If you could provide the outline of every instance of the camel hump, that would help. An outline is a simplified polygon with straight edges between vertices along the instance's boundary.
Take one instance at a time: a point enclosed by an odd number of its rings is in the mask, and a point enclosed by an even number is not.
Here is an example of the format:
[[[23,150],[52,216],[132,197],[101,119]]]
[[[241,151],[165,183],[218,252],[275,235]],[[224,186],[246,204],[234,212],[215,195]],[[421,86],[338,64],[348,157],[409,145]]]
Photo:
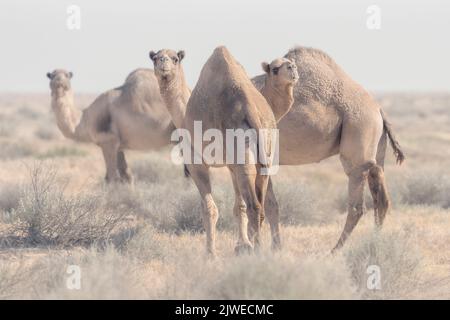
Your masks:
[[[215,49],[210,57],[206,63],[204,68],[212,71],[215,77],[220,77],[228,82],[232,81],[239,82],[250,82],[249,78],[243,67],[237,61],[230,52],[225,46],[220,46]]]
[[[225,47],[227,46],[222,45],[217,47],[216,47],[213,53],[213,55],[218,55],[227,56],[225,55],[231,56],[231,54],[227,48]]]

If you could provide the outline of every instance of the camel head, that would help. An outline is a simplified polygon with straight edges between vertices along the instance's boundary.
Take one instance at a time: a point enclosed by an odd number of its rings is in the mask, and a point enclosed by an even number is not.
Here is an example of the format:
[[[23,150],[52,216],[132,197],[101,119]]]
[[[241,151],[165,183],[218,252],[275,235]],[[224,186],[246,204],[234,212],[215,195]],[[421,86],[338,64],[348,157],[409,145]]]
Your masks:
[[[71,72],[66,71],[62,69],[57,69],[52,72],[47,72],[47,76],[50,80],[50,87],[52,94],[52,95],[61,96],[71,89],[71,78],[73,77],[73,73]]]
[[[280,58],[273,60],[270,64],[266,62],[263,62],[262,65],[263,70],[267,73],[267,79],[273,83],[276,87],[290,85],[294,85],[298,81],[299,77],[296,64],[292,61],[288,59],[284,58]]]
[[[185,52],[181,51],[175,52],[174,50],[166,49],[162,49],[157,52],[150,51],[149,55],[151,60],[153,61],[155,73],[159,80],[163,80],[166,82],[170,82],[178,76],[182,71],[181,62],[185,56]]]

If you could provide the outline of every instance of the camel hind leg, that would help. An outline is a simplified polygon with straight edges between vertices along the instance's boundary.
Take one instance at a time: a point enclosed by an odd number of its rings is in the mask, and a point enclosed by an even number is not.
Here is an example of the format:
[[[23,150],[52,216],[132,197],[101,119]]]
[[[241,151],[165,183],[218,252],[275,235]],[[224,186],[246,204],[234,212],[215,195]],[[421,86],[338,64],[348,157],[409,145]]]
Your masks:
[[[124,152],[122,150],[120,151],[119,151],[117,155],[118,169],[121,180],[124,182],[131,184],[133,180],[131,172],[126,161]]]
[[[245,203],[247,216],[249,221],[247,230],[249,239],[254,244],[255,248],[258,248],[260,244],[260,232],[262,223],[264,219],[264,209],[263,205],[265,200],[268,180],[268,176],[263,176],[256,173],[258,169],[256,166],[244,165],[237,165],[230,168],[236,182],[237,190]]]
[[[238,183],[237,179],[231,171],[232,180],[235,193],[235,201],[233,211],[238,223],[238,230],[239,238],[235,250],[236,254],[247,253],[253,251],[253,246],[250,241],[248,235],[248,225],[247,208],[246,203],[243,197],[240,192]]]
[[[276,199],[275,193],[274,193],[272,180],[273,179],[269,178],[266,198],[265,202],[264,209],[266,215],[271,229],[272,243],[272,249],[277,250],[281,249],[280,226],[280,220],[279,205]]]
[[[369,170],[368,177],[368,183],[371,193],[373,200],[374,205],[374,209],[375,223],[377,227],[381,227],[385,218],[386,214],[390,207],[390,202],[386,187],[383,170],[381,166],[375,165]]]
[[[368,163],[355,167],[350,170],[349,169],[345,170],[349,178],[348,189],[348,211],[346,220],[344,228],[338,241],[332,251],[333,252],[342,247],[345,242],[350,235],[365,211],[364,194],[364,190],[368,167],[372,167],[373,163]],[[341,160],[344,165],[344,169],[346,166],[341,155]]]
[[[377,227],[381,227],[385,218],[386,214],[390,208],[390,202],[385,181],[384,172],[384,163],[386,151],[387,143],[387,138],[385,130],[382,135],[378,144],[376,159],[377,165],[373,166],[369,171],[368,178],[368,183],[371,194],[373,199],[374,207],[374,211],[375,223]]]
[[[115,182],[120,181],[120,178],[118,168],[118,159],[119,141],[112,134],[109,141],[106,141],[98,145],[101,147],[104,159],[106,166],[106,175],[105,179],[107,183]]]

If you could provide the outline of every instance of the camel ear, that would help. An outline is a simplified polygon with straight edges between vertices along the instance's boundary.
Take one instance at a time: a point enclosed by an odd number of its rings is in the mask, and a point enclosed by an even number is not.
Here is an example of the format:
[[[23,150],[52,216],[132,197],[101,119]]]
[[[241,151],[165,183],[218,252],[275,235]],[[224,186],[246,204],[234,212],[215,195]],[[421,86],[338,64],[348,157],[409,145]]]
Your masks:
[[[73,76],[73,72],[68,72],[68,76],[70,80]]]
[[[150,51],[149,54],[150,59],[151,59],[153,62],[156,56],[158,54],[153,51]]]
[[[270,73],[270,65],[266,62],[262,62],[261,64],[262,68],[264,71],[265,72],[268,74]]]
[[[185,51],[183,50],[179,50],[181,51],[178,51],[177,55],[179,59],[180,63],[182,61],[185,56]]]
[[[49,72],[45,75],[51,80],[53,77],[52,73]]]

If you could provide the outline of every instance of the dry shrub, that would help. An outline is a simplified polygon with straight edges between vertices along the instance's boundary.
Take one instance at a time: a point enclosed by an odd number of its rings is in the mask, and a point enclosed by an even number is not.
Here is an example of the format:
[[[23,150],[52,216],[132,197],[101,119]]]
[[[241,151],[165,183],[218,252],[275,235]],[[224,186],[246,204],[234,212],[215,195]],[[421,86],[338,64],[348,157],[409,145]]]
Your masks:
[[[164,159],[161,154],[153,153],[149,153],[145,159],[133,162],[131,165],[131,170],[137,181],[148,183],[164,183],[176,181],[184,178],[184,170],[183,166],[177,166],[172,163],[169,159]]]
[[[363,298],[374,299],[393,299],[400,298],[408,292],[418,286],[419,282],[419,271],[422,258],[417,247],[412,228],[406,226],[402,230],[376,232],[356,238],[352,238],[343,251],[352,274],[352,278],[359,289]],[[369,289],[367,283],[369,275],[368,266],[375,266],[379,267],[381,279],[381,290]]]
[[[134,236],[128,241],[124,247],[124,253],[130,257],[138,259],[142,262],[147,262],[155,259],[159,259],[164,260],[167,254],[170,250],[170,243],[163,240],[162,234],[155,229],[152,225],[146,224],[147,225],[140,226]],[[172,240],[176,241],[177,239]]]
[[[419,205],[432,205],[439,206],[443,208],[450,208],[450,176],[443,174],[442,169],[438,168],[430,168],[432,169],[417,170],[404,177],[404,182],[401,191],[401,201],[406,204]]]
[[[19,202],[23,194],[23,187],[18,184],[10,184],[2,183],[0,187],[0,211],[3,211],[5,213],[9,213],[14,210],[19,206]]]
[[[57,130],[53,125],[49,126],[42,126],[38,128],[35,132],[35,136],[42,140],[51,141],[51,140],[55,140],[59,138],[60,134]]]
[[[217,281],[211,281],[205,297],[219,299],[351,299],[357,297],[356,293],[344,263],[338,259],[309,258],[300,260],[288,255],[268,255],[246,256],[234,259],[233,263],[229,263],[223,273],[217,275]]]
[[[222,260],[208,261],[192,257],[193,251],[186,255],[186,250],[179,250],[178,259],[175,263],[170,256],[163,261],[172,267],[164,276],[163,282],[152,294],[156,297],[162,299],[298,299],[348,299],[359,298],[343,259],[334,259],[314,257],[305,259],[301,259],[285,253],[275,254],[268,252],[259,254],[239,256],[232,256]]]
[[[290,225],[311,224],[322,220],[322,211],[319,205],[321,195],[315,193],[311,186],[300,180],[285,180],[274,183],[274,189],[277,200],[279,204],[280,216],[281,222],[284,224]]]
[[[37,158],[40,159],[56,158],[61,157],[82,157],[87,155],[87,152],[83,150],[79,149],[75,147],[56,147],[39,154],[38,153]]]
[[[70,255],[64,252],[55,251],[43,257],[39,258],[35,262],[23,269],[12,278],[9,272],[5,277],[10,283],[14,278],[14,283],[6,287],[2,286],[2,271],[0,263],[0,297],[3,291],[3,298],[40,299],[135,299],[145,297],[145,291],[140,286],[139,278],[135,268],[137,264],[128,258],[123,256],[113,247],[108,246],[104,249],[93,248],[86,250],[72,251]],[[69,278],[68,267],[73,265],[78,266],[81,272],[81,286],[79,290],[67,287],[67,282]]]
[[[12,225],[9,230],[10,234],[20,235],[24,245],[64,246],[87,245],[98,242],[102,242],[110,240],[113,231],[117,229],[123,221],[126,213],[121,213],[108,209],[101,194],[88,195],[80,194],[73,196],[65,196],[64,187],[56,182],[56,172],[39,163],[30,169],[31,180],[29,185],[25,186],[23,197],[20,199],[18,207],[11,214]]]
[[[140,217],[144,218],[158,230],[177,234],[185,232],[203,232],[202,215],[202,207],[200,195],[192,180],[182,177],[181,179],[158,184],[152,183],[137,182],[134,188],[126,186],[110,186],[106,188],[105,193],[107,198],[106,204],[110,209],[126,211]],[[217,226],[219,230],[229,230],[235,228],[235,224],[232,210],[234,202],[234,194],[231,188],[216,188],[214,195],[219,211],[219,220]]]
[[[24,285],[24,279],[23,275],[26,271],[23,265],[17,262],[13,263],[7,260],[0,260],[0,300],[12,298],[20,294],[21,292],[20,287]]]
[[[35,147],[29,143],[24,142],[20,144],[8,141],[3,141],[1,142],[0,143],[0,149],[1,151],[0,156],[0,160],[9,160],[22,158],[34,155],[37,152]]]

